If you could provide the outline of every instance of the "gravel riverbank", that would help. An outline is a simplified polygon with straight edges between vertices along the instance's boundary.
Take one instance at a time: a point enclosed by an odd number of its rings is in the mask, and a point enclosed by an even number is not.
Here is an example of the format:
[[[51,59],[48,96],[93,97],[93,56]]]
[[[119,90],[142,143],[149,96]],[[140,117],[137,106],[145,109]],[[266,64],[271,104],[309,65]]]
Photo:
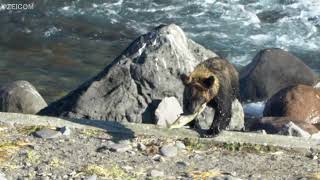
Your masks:
[[[221,179],[225,178],[234,179],[301,179],[319,176],[320,164],[317,153],[302,153],[260,146],[250,146],[229,144],[215,145],[205,145],[196,140],[169,138],[149,136],[139,136],[128,138],[120,134],[112,136],[101,130],[79,129],[69,129],[66,135],[46,127],[17,125],[19,126],[0,126],[0,171],[9,179],[155,179],[199,179],[206,178]],[[35,137],[35,133],[41,129],[50,132],[57,132],[57,136],[44,135],[43,138]]]

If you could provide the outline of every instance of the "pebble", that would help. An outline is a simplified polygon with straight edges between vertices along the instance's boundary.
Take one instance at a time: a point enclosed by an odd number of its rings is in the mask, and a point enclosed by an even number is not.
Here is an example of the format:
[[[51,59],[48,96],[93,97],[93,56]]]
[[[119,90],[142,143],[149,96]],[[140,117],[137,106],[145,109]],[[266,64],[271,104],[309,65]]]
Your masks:
[[[90,176],[85,180],[96,180],[97,179],[97,175],[95,174],[94,174]]]
[[[124,144],[128,145],[132,143],[131,142],[130,140],[123,140],[119,141],[119,144]]]
[[[37,131],[34,133],[35,136],[41,138],[48,139],[52,139],[60,137],[62,135],[60,131],[52,130],[53,129],[44,128],[44,129]]]
[[[241,180],[241,179],[231,176],[227,175],[225,176],[213,177],[213,180]]]
[[[62,135],[66,136],[70,136],[71,134],[71,129],[69,127],[63,126],[65,127],[60,128],[60,133],[61,131]]]
[[[133,170],[134,170],[134,168],[130,166],[125,166],[123,167],[122,167],[127,173]]]
[[[203,160],[204,158],[204,157],[198,154],[195,154],[193,157],[194,159],[199,160]]]
[[[40,177],[40,180],[49,180],[51,179],[47,176],[44,176]]]
[[[7,180],[5,176],[5,174],[0,171],[0,180]]]
[[[187,163],[182,161],[178,161],[177,163],[176,161],[176,166],[179,168],[183,169],[187,167],[189,165]]]
[[[137,146],[138,150],[143,151],[145,151],[147,148],[144,144],[140,143],[139,142]]]
[[[160,151],[161,155],[165,156],[166,157],[173,157],[177,155],[177,147],[170,144],[171,145],[166,145],[162,147],[161,147]]]
[[[181,141],[176,141],[176,143],[175,144],[178,149],[182,150],[186,148],[185,144]]]
[[[156,154],[158,155],[153,156],[152,159],[152,160],[161,162],[165,160],[161,157],[163,156]]]
[[[130,145],[126,144],[113,144],[109,146],[110,151],[115,152],[125,152],[131,150],[132,148]]]
[[[164,176],[164,172],[163,171],[155,170],[151,170],[149,174],[149,176],[154,177],[163,177]]]

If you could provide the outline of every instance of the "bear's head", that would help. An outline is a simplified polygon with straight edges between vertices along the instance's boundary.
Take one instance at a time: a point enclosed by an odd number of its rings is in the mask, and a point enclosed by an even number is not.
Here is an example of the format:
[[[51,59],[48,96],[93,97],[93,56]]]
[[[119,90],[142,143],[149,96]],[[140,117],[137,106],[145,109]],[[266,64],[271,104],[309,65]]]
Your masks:
[[[189,113],[193,113],[199,110],[203,104],[209,103],[215,96],[216,98],[219,88],[219,80],[214,74],[204,73],[199,74],[193,73],[189,76],[185,75],[180,76],[185,86],[185,90],[184,99],[186,111]]]

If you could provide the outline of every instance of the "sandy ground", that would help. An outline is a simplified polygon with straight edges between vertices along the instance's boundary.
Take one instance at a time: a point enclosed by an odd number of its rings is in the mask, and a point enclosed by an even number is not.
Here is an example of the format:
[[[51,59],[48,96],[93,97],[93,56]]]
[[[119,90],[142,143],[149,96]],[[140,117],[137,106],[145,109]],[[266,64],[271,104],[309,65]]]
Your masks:
[[[312,179],[320,178],[320,161],[317,153],[304,153],[257,146],[248,147],[231,144],[217,145],[204,145],[195,140],[152,137],[140,136],[132,138],[114,134],[110,135],[102,131],[94,130],[71,129],[71,135],[67,136],[62,135],[53,139],[45,139],[36,137],[32,134],[43,127],[27,126],[10,127],[0,126],[0,173],[5,174],[7,179],[86,179],[90,178],[103,179],[238,179]],[[170,157],[160,155],[159,148],[169,144],[178,149],[177,154]],[[111,148],[115,144],[121,144],[120,152]],[[176,145],[177,140],[181,142],[187,147]]]

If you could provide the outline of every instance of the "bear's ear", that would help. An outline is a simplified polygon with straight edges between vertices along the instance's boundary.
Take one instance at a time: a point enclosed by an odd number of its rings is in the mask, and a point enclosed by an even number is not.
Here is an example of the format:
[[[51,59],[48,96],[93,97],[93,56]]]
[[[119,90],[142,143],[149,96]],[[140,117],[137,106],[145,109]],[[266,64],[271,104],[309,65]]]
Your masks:
[[[191,77],[184,74],[183,73],[180,77],[182,81],[184,84],[188,84],[191,83],[192,79]]]
[[[206,88],[208,88],[212,87],[215,81],[215,77],[213,76],[209,76],[209,77],[203,80],[203,83]]]

